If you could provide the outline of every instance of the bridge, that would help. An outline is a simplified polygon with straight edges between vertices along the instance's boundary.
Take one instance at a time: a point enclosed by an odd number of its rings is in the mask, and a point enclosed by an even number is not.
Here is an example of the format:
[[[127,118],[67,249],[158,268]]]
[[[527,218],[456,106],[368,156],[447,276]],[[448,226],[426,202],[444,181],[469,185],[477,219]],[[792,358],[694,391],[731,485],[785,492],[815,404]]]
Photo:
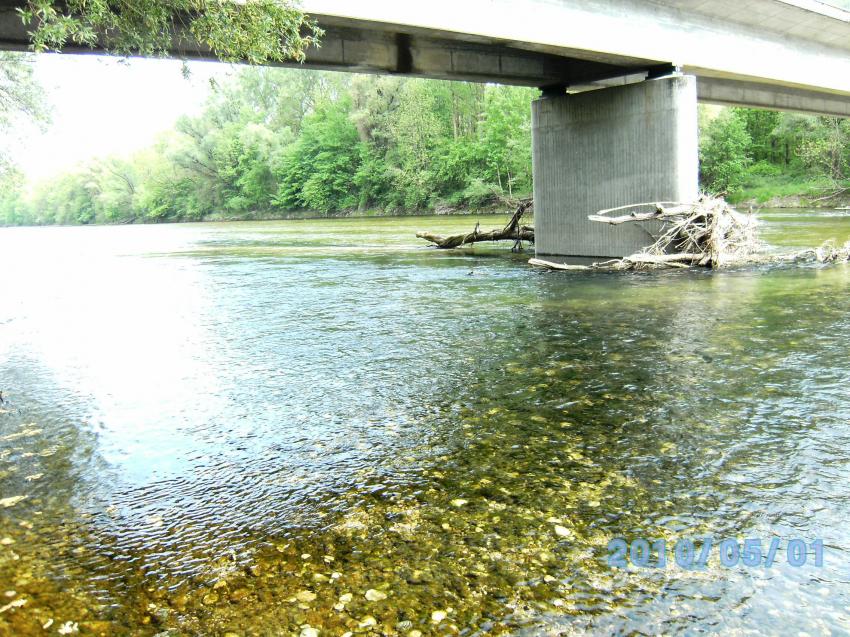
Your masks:
[[[648,243],[650,228],[598,227],[585,218],[600,209],[642,201],[677,201],[694,199],[698,189],[697,101],[850,117],[850,12],[816,0],[436,0],[421,2],[374,0],[303,0],[302,7],[326,30],[320,46],[309,51],[304,67],[310,68],[532,86],[540,88],[543,96],[532,104],[536,249],[539,256],[556,259],[623,256]],[[26,30],[14,12],[19,0],[0,0],[0,49],[25,49],[28,45]],[[179,46],[174,55],[210,59],[210,51]]]

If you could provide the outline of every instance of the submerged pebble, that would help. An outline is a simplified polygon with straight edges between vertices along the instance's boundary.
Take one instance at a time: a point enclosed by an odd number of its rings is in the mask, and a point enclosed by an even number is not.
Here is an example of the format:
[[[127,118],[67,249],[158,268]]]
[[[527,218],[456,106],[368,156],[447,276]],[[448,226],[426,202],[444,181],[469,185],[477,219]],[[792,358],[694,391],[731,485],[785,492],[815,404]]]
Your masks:
[[[365,598],[369,601],[373,601],[372,602],[385,600],[387,598],[387,594],[381,591],[373,589],[369,589],[365,594]]]
[[[377,621],[373,616],[367,615],[362,618],[359,623],[359,628],[365,628],[377,625]]]
[[[565,527],[557,524],[554,528],[555,533],[560,537],[569,538],[573,537],[573,533],[569,529]]]
[[[211,592],[203,596],[202,600],[205,605],[211,605],[216,604],[219,600],[219,596],[216,592]]]
[[[15,600],[1,607],[0,608],[0,614],[4,613],[12,609],[20,608],[27,604],[28,599],[20,598],[22,599]]]
[[[13,496],[5,498],[0,499],[0,505],[4,508],[9,508],[13,506],[26,499],[29,496],[23,495],[18,496]]]

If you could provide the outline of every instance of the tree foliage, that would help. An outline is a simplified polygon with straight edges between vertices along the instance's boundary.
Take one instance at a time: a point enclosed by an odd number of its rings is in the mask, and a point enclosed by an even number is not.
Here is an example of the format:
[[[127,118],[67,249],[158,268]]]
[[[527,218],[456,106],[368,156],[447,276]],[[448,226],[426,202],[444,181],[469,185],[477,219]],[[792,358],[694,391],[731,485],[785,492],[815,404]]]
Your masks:
[[[740,186],[746,169],[752,161],[752,139],[748,131],[746,119],[737,111],[729,110],[710,121],[702,133],[700,146],[701,181],[717,192],[732,192]]]
[[[179,52],[188,39],[210,50],[220,59],[227,61],[243,61],[254,64],[304,59],[306,49],[321,35],[321,30],[288,0],[247,0],[243,2],[226,0],[32,0],[20,12],[23,22],[32,26],[31,37],[34,51],[61,50],[70,45],[93,47],[102,46],[108,51],[119,54],[164,55]]]
[[[742,121],[749,137],[748,156],[754,162],[769,162],[774,163],[780,161],[783,157],[780,146],[780,140],[776,133],[782,119],[782,115],[776,111],[741,108],[736,108],[731,110],[735,118]]]
[[[800,143],[800,157],[807,166],[837,182],[850,177],[850,124],[847,120],[835,117],[819,117],[810,134]]]
[[[817,180],[837,183],[850,177],[850,121],[836,117],[815,116],[740,108],[724,109],[715,117],[709,117],[707,109],[701,109],[701,140],[700,144],[701,178],[703,187],[716,192],[735,192],[748,182],[759,183],[762,179]]]
[[[0,178],[7,176],[13,169],[13,147],[20,142],[21,134],[28,124],[45,124],[48,120],[48,110],[43,97],[43,93],[34,76],[32,56],[9,52],[0,52]]]
[[[297,210],[334,215],[360,209],[380,209],[397,212],[427,210],[439,205],[482,206],[502,197],[527,194],[531,190],[530,102],[535,93],[527,89],[247,66],[215,90],[200,116],[184,117],[155,146],[133,156],[105,158],[36,186],[31,197],[15,199],[14,210],[6,214],[5,223],[36,223],[149,222],[277,216]]]

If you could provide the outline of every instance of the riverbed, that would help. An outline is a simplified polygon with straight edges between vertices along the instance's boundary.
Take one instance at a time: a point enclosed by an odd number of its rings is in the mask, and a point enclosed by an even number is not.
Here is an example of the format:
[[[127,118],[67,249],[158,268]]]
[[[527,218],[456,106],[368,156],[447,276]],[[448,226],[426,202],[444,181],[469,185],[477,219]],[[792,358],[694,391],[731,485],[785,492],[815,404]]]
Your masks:
[[[428,248],[414,236],[417,229],[460,233],[475,224],[470,217],[410,217],[146,226],[0,229],[0,556],[0,635],[88,634],[95,635],[377,635],[850,634],[850,426],[850,267],[813,265],[647,273],[547,273],[534,270],[504,245],[445,252]],[[764,238],[775,251],[850,240],[850,211],[783,211],[762,212]],[[676,541],[702,538],[781,541],[772,566],[723,565],[716,548],[704,566],[681,567],[672,556]],[[614,538],[667,541],[667,566],[610,566],[608,544]],[[796,538],[810,545],[805,565],[793,566],[785,547]],[[823,541],[822,565],[815,565],[814,541]],[[499,226],[507,217],[485,217],[481,226]]]

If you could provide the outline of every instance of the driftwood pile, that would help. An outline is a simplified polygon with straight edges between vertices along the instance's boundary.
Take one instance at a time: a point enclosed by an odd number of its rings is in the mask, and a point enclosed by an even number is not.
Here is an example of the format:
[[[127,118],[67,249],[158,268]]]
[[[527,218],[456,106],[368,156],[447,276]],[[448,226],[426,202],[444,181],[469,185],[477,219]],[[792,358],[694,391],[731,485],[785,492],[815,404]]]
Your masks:
[[[757,224],[754,216],[737,212],[722,199],[703,196],[693,203],[667,202],[636,204],[604,210],[588,217],[592,221],[614,225],[637,222],[644,223],[655,222],[657,229],[655,242],[641,251],[626,257],[584,266],[565,265],[536,259],[529,260],[531,264],[554,269],[580,270],[593,269],[625,270],[655,268],[684,268],[695,266],[714,268],[747,260],[758,251]]]
[[[443,249],[455,248],[478,242],[506,240],[515,241],[511,251],[517,252],[522,251],[522,241],[534,243],[534,227],[520,224],[522,217],[532,206],[534,202],[530,199],[520,201],[509,222],[501,229],[496,229],[488,231],[481,231],[478,222],[471,233],[443,236],[423,231],[417,232],[416,236],[432,243],[438,248]]]

